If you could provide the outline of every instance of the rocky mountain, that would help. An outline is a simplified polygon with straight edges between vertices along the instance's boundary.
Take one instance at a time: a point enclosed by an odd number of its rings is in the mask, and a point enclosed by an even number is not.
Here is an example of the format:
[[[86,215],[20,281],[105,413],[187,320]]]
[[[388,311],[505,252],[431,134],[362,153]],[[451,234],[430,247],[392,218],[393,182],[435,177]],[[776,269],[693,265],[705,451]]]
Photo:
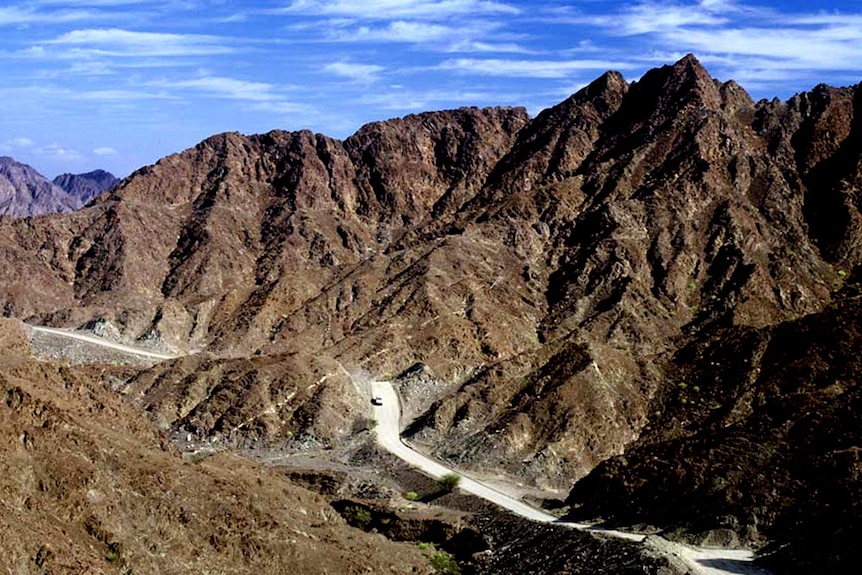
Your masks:
[[[80,206],[84,206],[94,199],[111,189],[120,181],[112,174],[103,170],[96,170],[82,174],[74,174],[68,173],[62,174],[53,179],[53,183],[64,190],[72,196],[78,199]]]
[[[21,217],[53,213],[69,212],[79,207],[75,199],[61,188],[55,185],[31,167],[17,162],[8,157],[0,157],[0,215],[6,215],[14,217]]]
[[[0,157],[0,216],[7,215],[15,218],[48,214],[69,212],[79,209],[115,185],[118,181],[112,174],[100,170],[80,175],[66,174],[59,176],[52,182],[27,165],[18,162],[8,157]]]
[[[133,174],[84,210],[59,217],[0,222],[0,301],[5,315],[58,326],[81,326],[95,319],[110,322],[128,340],[159,341],[178,350],[208,352],[159,365],[132,380],[135,399],[165,429],[240,442],[278,442],[287,430],[326,445],[351,433],[363,376],[397,378],[414,421],[407,432],[413,443],[468,469],[494,472],[560,493],[599,466],[569,497],[577,512],[667,527],[685,524],[698,533],[731,526],[739,537],[775,539],[795,554],[810,528],[780,508],[813,509],[830,500],[812,472],[796,468],[802,461],[838,461],[834,477],[855,510],[862,490],[837,454],[853,447],[831,433],[801,445],[790,431],[796,416],[831,418],[851,438],[859,425],[827,398],[856,392],[856,376],[792,384],[800,352],[754,357],[763,348],[812,337],[833,319],[855,317],[841,294],[859,267],[862,89],[819,86],[790,100],[753,102],[740,85],[715,81],[692,55],[630,83],[612,71],[532,120],[519,108],[464,109],[421,114],[367,125],[343,142],[308,132],[218,135]],[[694,503],[705,488],[732,499],[744,476],[733,468],[766,472],[770,456],[780,457],[784,476],[745,484],[758,491],[739,505],[712,503],[701,517],[693,502],[683,511],[671,503],[676,493],[688,493]],[[801,359],[831,375],[844,369],[849,355],[823,353]],[[752,445],[773,445],[759,460],[738,460],[731,433]],[[623,513],[610,499],[643,495],[656,500]],[[784,385],[796,385],[808,412],[786,408]],[[749,357],[748,371],[720,371],[712,364]],[[726,463],[711,486],[703,488],[707,468],[718,459]],[[852,332],[829,329],[834,346],[852,346]],[[848,515],[826,515],[842,529],[854,534]],[[678,480],[655,487],[656,473],[679,473]],[[766,495],[792,483],[786,499]],[[701,448],[713,455],[679,459]],[[650,456],[671,462],[656,471]]]

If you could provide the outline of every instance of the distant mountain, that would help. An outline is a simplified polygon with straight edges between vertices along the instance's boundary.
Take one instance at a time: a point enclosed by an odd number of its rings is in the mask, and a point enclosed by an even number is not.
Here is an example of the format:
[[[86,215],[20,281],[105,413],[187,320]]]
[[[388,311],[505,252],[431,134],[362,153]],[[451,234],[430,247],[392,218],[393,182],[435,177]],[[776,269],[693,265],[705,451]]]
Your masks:
[[[82,174],[75,174],[67,173],[57,176],[52,182],[64,190],[69,194],[79,200],[82,206],[111,189],[119,182],[119,179],[109,172],[102,170],[97,170]]]
[[[0,215],[7,215],[17,217],[72,211],[79,206],[79,202],[60,187],[55,185],[30,166],[18,162],[8,157],[0,157]]]
[[[19,217],[68,212],[79,209],[115,185],[119,180],[110,173],[99,170],[80,175],[66,174],[59,176],[52,182],[30,166],[16,161],[9,157],[0,157],[0,215]]]

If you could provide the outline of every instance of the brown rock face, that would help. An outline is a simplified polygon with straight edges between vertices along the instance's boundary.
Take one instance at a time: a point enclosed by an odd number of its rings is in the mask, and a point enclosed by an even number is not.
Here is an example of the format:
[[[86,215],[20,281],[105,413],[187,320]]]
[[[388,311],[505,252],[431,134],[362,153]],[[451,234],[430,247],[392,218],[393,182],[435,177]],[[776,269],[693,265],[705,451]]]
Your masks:
[[[732,330],[766,333],[775,326],[824,311],[860,261],[861,89],[820,87],[785,102],[753,102],[739,85],[714,81],[692,55],[627,84],[619,74],[609,73],[531,121],[521,109],[470,109],[424,114],[368,125],[343,142],[305,132],[258,135],[222,134],[136,173],[88,209],[56,219],[0,224],[0,271],[10,280],[0,287],[5,314],[54,324],[79,325],[98,316],[113,321],[128,338],[159,338],[180,350],[208,349],[213,358],[175,361],[135,380],[144,403],[164,426],[191,426],[199,433],[274,437],[290,424],[338,437],[351,417],[347,371],[389,378],[420,362],[438,379],[408,432],[416,442],[467,467],[499,470],[551,488],[564,488],[641,436],[646,425],[653,427],[681,351]],[[307,415],[328,405],[333,409],[323,420]],[[303,395],[300,389],[320,381],[321,391]],[[295,391],[297,403],[281,403]]]

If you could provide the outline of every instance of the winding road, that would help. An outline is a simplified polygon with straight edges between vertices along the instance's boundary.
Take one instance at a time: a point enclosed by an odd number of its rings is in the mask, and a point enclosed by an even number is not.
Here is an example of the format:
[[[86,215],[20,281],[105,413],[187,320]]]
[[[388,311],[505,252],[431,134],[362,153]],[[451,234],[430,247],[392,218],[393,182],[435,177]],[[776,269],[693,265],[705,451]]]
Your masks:
[[[612,530],[606,530],[585,524],[561,522],[557,518],[459,472],[408,447],[401,439],[401,413],[399,397],[391,383],[384,381],[373,381],[371,385],[372,396],[382,398],[382,405],[375,406],[378,441],[383,448],[434,478],[454,473],[460,476],[459,489],[480,497],[525,518],[544,523],[549,523],[635,541],[644,541],[661,552],[675,556],[687,563],[693,575],[772,575],[753,563],[753,555],[750,551],[721,549],[699,549],[658,538]],[[67,330],[35,326],[28,326],[35,331],[77,340],[140,356],[163,360],[174,359],[177,355],[154,352],[143,348],[115,343],[95,336]]]
[[[382,404],[374,407],[377,421],[376,430],[379,444],[385,449],[404,461],[435,478],[454,473],[460,476],[459,489],[482,498],[525,518],[544,523],[551,523],[572,528],[640,542],[648,538],[643,535],[603,529],[585,524],[559,521],[557,517],[546,513],[451,468],[410,448],[401,439],[401,412],[398,394],[389,381],[372,381],[371,386],[372,396],[381,398]],[[695,575],[772,575],[753,563],[753,553],[745,550],[715,549],[703,549],[691,547],[652,536],[646,543],[661,551],[673,555],[686,562]]]

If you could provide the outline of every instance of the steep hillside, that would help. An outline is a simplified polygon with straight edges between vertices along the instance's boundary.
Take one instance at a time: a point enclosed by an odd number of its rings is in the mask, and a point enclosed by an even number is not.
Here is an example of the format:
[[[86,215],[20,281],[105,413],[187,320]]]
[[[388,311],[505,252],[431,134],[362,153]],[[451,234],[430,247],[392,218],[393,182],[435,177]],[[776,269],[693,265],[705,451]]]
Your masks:
[[[763,536],[776,543],[765,550],[767,563],[781,573],[851,573],[862,559],[854,543],[862,533],[859,519],[862,502],[862,467],[860,463],[862,370],[858,355],[862,317],[857,283],[847,296],[820,313],[769,328],[730,327],[714,330],[679,351],[668,368],[668,379],[653,405],[654,415],[641,437],[620,456],[605,461],[575,486],[569,497],[575,518],[603,517],[617,524],[649,524],[705,536],[722,528],[757,544]]]

